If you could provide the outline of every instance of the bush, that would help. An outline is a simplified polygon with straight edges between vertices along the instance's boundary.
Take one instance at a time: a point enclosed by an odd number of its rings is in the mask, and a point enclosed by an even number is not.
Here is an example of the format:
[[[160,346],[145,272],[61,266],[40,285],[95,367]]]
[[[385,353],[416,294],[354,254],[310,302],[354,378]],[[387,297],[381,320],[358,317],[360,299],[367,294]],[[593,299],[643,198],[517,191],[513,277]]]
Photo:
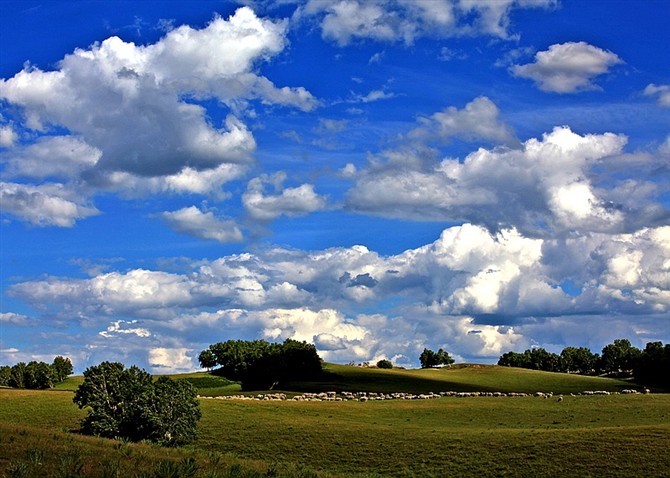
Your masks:
[[[394,367],[393,366],[392,362],[388,360],[382,359],[377,362],[376,366],[381,369],[391,369]]]
[[[81,426],[84,433],[110,438],[122,438],[132,441],[149,440],[162,445],[173,446],[185,444],[195,437],[200,413],[196,389],[187,381],[173,381],[166,377],[161,377],[155,383],[151,375],[135,366],[125,369],[122,363],[103,362],[99,365],[88,368],[84,373],[84,381],[77,389],[73,401],[81,408],[89,408],[89,413],[83,420]]]

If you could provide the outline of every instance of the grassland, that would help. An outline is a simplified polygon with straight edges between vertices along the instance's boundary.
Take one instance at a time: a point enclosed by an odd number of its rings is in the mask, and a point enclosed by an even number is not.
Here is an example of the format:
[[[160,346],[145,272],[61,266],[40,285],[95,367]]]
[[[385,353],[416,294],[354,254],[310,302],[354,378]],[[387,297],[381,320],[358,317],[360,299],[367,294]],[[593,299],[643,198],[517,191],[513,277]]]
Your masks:
[[[201,400],[202,417],[198,441],[187,449],[171,450],[144,444],[129,444],[73,434],[83,413],[71,401],[75,379],[58,391],[36,392],[0,389],[0,473],[26,461],[41,476],[67,476],[61,471],[79,460],[81,476],[159,476],[157,468],[198,466],[194,476],[432,476],[669,476],[670,460],[670,395],[569,396],[571,392],[586,390],[618,390],[631,387],[626,382],[492,367],[472,367],[433,371],[388,371],[329,365],[330,377],[323,389],[383,391],[551,391],[565,394],[565,400],[533,398],[445,398],[423,401],[334,402],[280,402]],[[225,384],[203,373],[183,377],[201,385],[201,394],[237,393],[235,384]],[[298,389],[315,384],[294,384]]]

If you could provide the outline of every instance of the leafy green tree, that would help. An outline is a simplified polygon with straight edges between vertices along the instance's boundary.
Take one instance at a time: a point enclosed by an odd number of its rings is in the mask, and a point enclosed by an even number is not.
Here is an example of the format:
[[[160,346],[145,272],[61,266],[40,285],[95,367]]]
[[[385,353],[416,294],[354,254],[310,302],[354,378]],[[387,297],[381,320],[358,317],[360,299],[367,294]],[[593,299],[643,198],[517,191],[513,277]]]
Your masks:
[[[201,367],[210,370],[217,365],[217,361],[215,356],[211,349],[207,349],[202,351],[199,355],[198,359]]]
[[[523,353],[518,353],[511,351],[506,353],[505,353],[499,358],[498,365],[503,366],[525,368],[529,368],[529,362],[527,354]]]
[[[560,356],[554,353],[549,352],[543,348],[535,348],[529,350],[529,361],[532,369],[537,370],[555,372],[559,370],[560,366]]]
[[[628,339],[616,339],[612,344],[608,344],[603,348],[600,363],[601,370],[606,373],[618,373],[616,372],[632,373],[636,361],[639,357],[641,352],[638,348],[632,346]]]
[[[651,342],[647,343],[645,348],[640,354],[634,366],[634,377],[636,382],[645,385],[653,385],[670,389],[670,342],[664,346],[662,342]]]
[[[196,389],[187,381],[173,381],[164,376],[154,382],[151,375],[135,366],[125,369],[122,363],[104,362],[97,366],[89,367],[84,373],[84,380],[77,390],[73,400],[80,408],[89,408],[89,412],[82,422],[82,431],[89,434],[111,438],[122,438],[134,441],[147,439],[166,446],[174,446],[186,443],[195,437],[197,430],[197,421],[201,418]]]
[[[216,370],[216,374],[224,376],[232,380],[241,380],[247,375],[247,371],[250,366],[262,358],[270,353],[270,344],[263,340],[246,341],[238,340],[230,340],[210,345],[209,349],[216,359],[216,363],[220,368]]]
[[[89,434],[111,438],[122,437],[133,441],[137,441],[147,436],[147,425],[146,420],[142,419],[142,409],[146,396],[147,391],[152,385],[151,375],[135,366],[125,369],[123,364],[116,362],[104,362],[99,365],[90,367],[84,372],[84,381],[78,388],[72,401],[81,408],[89,408],[89,412],[82,422],[82,432]]]
[[[58,383],[64,381],[67,377],[73,373],[73,366],[71,361],[69,358],[65,358],[61,356],[58,356],[54,358],[52,365],[55,375],[55,379]]]
[[[26,366],[24,373],[24,387],[30,389],[45,389],[52,388],[56,381],[53,368],[48,364],[44,362],[31,361]]]
[[[560,356],[556,354],[548,352],[543,348],[534,348],[526,350],[522,353],[509,352],[503,355],[499,358],[498,365],[525,368],[536,370],[549,371],[560,371]]]
[[[148,435],[149,439],[163,446],[179,446],[190,442],[197,436],[197,422],[201,417],[197,395],[197,389],[191,384],[184,380],[172,380],[164,376],[159,378],[145,393],[142,417],[146,418]]]
[[[209,351],[214,357],[219,368],[212,372],[232,380],[240,381],[244,390],[275,388],[278,384],[290,381],[316,379],[322,374],[322,363],[314,344],[288,339],[283,343],[269,343],[263,340],[246,341],[238,340],[231,340],[210,345],[209,349],[200,353],[200,362],[202,366],[209,364]]]
[[[382,359],[377,362],[376,366],[381,369],[392,369],[393,367],[393,365],[391,361],[384,359]]]
[[[597,366],[599,356],[586,347],[580,347],[578,348],[569,346],[563,349],[560,355],[560,363],[559,370],[562,372],[569,373],[590,374],[594,372]]]
[[[440,348],[436,354],[436,358],[438,363],[438,365],[443,365],[447,366],[453,364],[455,360],[450,356],[447,352]]]
[[[25,381],[26,365],[24,362],[20,362],[11,367],[10,373],[9,386],[16,388],[25,388]]]
[[[0,386],[9,386],[11,374],[11,367],[6,365],[4,366],[0,366]]]
[[[449,356],[450,355],[441,348],[436,352],[426,348],[425,347],[419,358],[420,363],[422,368],[426,368],[435,367],[441,365],[450,365],[454,363],[454,359]]]
[[[429,368],[434,367],[438,364],[435,352],[429,349],[425,348],[420,355],[419,360],[422,368]]]

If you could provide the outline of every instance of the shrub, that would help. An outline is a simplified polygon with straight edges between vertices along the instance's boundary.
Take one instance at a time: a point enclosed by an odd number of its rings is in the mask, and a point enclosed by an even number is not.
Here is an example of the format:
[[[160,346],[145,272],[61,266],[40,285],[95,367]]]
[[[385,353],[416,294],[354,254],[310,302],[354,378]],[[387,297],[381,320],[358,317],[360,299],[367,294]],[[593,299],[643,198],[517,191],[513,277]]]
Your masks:
[[[381,369],[391,369],[394,367],[393,366],[392,362],[388,360],[382,359],[377,362],[376,366]]]

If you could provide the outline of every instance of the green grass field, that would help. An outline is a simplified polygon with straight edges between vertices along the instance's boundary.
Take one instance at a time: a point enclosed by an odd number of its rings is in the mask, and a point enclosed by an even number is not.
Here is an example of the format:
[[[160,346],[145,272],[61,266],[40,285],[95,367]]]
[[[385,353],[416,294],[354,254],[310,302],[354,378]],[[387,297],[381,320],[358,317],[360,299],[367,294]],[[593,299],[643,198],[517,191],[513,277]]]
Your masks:
[[[383,391],[551,391],[565,394],[564,400],[510,397],[444,398],[422,401],[330,402],[296,402],[201,400],[202,415],[198,442],[179,450],[86,437],[73,433],[84,414],[71,401],[77,378],[72,378],[57,391],[0,390],[0,475],[21,476],[16,470],[23,464],[32,476],[189,476],[186,471],[198,468],[192,476],[416,476],[594,476],[669,476],[670,464],[670,394],[590,396],[569,396],[572,391],[630,389],[630,384],[621,381],[493,367],[457,367],[451,370],[391,371],[329,365],[330,380],[323,389]],[[211,395],[224,391],[236,393],[235,385],[225,384],[205,373],[180,376],[202,386],[201,395]],[[79,475],[64,472],[80,463]],[[166,473],[182,467],[183,474]],[[295,384],[297,389],[314,384]]]

